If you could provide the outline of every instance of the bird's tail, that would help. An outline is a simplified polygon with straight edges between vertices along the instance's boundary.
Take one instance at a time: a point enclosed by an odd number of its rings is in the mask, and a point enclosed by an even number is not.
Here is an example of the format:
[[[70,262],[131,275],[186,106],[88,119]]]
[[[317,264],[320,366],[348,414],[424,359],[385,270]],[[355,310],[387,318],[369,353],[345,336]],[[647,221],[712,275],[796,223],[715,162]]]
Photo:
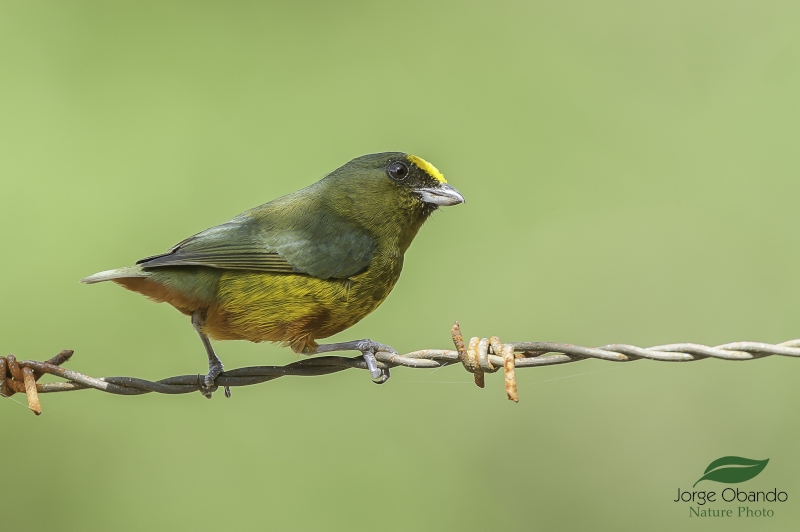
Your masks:
[[[82,283],[89,284],[93,284],[105,281],[128,278],[141,278],[148,277],[149,273],[145,271],[138,265],[100,272],[85,278],[80,281]]]

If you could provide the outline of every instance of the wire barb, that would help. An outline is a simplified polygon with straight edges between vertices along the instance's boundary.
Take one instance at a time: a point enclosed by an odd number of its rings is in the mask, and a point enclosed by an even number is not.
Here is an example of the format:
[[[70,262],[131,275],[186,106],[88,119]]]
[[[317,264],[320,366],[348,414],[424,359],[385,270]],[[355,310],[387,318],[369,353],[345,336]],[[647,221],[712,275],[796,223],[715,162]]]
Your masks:
[[[506,394],[509,400],[518,402],[516,369],[574,362],[590,358],[619,362],[627,362],[642,359],[661,361],[686,362],[709,358],[738,361],[756,359],[772,355],[800,357],[800,339],[774,344],[754,342],[735,342],[711,347],[699,344],[681,343],[643,348],[626,344],[611,344],[593,348],[551,342],[528,342],[502,343],[496,335],[489,339],[474,337],[465,345],[459,322],[455,323],[450,333],[456,350],[425,349],[401,355],[387,352],[377,352],[375,356],[379,368],[385,370],[396,366],[433,369],[460,362],[466,370],[473,374],[476,385],[482,389],[485,385],[485,374],[503,370]],[[193,374],[152,381],[130,377],[113,377],[95,378],[61,367],[73,355],[73,351],[65,350],[45,362],[29,360],[18,361],[14,355],[0,358],[0,395],[9,397],[17,393],[25,393],[31,410],[38,416],[42,412],[39,394],[80,390],[89,388],[120,395],[140,395],[148,393],[182,394],[200,391],[202,379]],[[218,386],[227,387],[255,385],[285,376],[311,376],[326,375],[350,369],[369,370],[363,357],[324,356],[304,359],[284,366],[253,366],[224,371],[215,381]],[[36,383],[45,373],[60,378],[65,382]]]

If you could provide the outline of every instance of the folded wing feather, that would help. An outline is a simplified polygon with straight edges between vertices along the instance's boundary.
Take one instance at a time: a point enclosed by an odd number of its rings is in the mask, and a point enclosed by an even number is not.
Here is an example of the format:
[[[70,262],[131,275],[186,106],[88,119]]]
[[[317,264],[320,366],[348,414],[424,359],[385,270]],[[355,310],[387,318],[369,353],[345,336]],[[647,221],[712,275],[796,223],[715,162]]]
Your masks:
[[[346,278],[362,271],[368,267],[375,250],[375,241],[368,233],[335,216],[326,216],[310,220],[306,217],[297,221],[279,218],[264,210],[258,212],[254,210],[245,213],[230,221],[203,231],[181,242],[163,254],[142,259],[136,263],[145,269],[176,266],[204,266],[214,268],[288,274],[304,274],[325,279],[330,278]],[[276,223],[270,223],[270,218],[276,218]]]

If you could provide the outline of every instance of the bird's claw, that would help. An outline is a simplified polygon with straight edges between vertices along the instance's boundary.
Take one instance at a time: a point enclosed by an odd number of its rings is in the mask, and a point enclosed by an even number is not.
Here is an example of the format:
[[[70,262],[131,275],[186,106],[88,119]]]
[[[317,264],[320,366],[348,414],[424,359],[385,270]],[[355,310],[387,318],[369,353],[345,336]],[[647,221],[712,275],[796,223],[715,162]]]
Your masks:
[[[222,373],[224,368],[221,363],[210,366],[208,374],[203,377],[203,381],[199,388],[202,395],[208,399],[211,399],[212,395],[218,388],[215,382],[216,378]],[[228,386],[224,386],[224,394],[226,398],[231,398],[231,393],[230,389]]]
[[[377,384],[383,384],[389,379],[390,373],[388,368],[384,369],[378,368],[377,360],[375,356],[376,352],[388,352],[393,354],[397,354],[396,350],[388,346],[369,340],[365,340],[359,343],[358,349],[361,351],[370,373],[373,382]]]
[[[330,353],[330,352],[355,350],[360,351],[369,370],[373,381],[377,384],[381,384],[387,381],[390,375],[388,367],[380,368],[376,357],[376,353],[381,352],[386,352],[397,356],[397,352],[392,348],[383,344],[378,343],[368,339],[358,340],[338,343],[326,344],[317,346],[314,354]]]

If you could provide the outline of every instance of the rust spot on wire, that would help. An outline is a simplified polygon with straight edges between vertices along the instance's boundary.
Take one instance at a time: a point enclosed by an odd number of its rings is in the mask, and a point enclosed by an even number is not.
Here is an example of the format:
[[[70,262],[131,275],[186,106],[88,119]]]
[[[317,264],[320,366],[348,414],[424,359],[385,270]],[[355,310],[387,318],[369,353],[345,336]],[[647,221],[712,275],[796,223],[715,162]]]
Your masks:
[[[29,407],[37,416],[41,414],[42,410],[37,391],[37,387],[34,372],[31,368],[27,367],[22,369],[26,393]]]
[[[18,362],[15,356],[0,357],[0,394],[8,398],[15,393],[26,393],[29,408],[38,416],[42,411],[39,394],[43,387],[35,383],[46,373],[53,373],[53,367],[57,370],[59,365],[67,361],[74,352],[70,350],[64,350],[44,363],[28,361]]]
[[[5,357],[0,357],[0,395],[6,397],[10,397],[14,393],[7,384],[7,362]]]
[[[485,388],[485,383],[484,372],[480,365],[479,348],[480,339],[476,337],[471,338],[467,348],[467,356],[462,362],[467,370],[473,373],[474,381],[479,388]]]
[[[504,344],[502,354],[504,361],[504,374],[505,386],[508,399],[518,403],[519,400],[517,390],[515,367],[515,356],[513,346]]]
[[[508,399],[518,403],[518,399],[515,368],[516,361],[515,360],[514,346],[510,344],[505,345],[501,343],[499,337],[494,336],[489,339],[493,354],[502,357],[503,361],[505,387]]]
[[[485,388],[485,382],[483,369],[481,368],[478,350],[478,344],[480,340],[477,338],[471,338],[469,345],[465,347],[463,336],[460,329],[460,323],[456,321],[451,330],[451,335],[459,356],[460,360],[467,371],[473,373],[475,384],[481,388]]]
[[[461,331],[459,322],[455,321],[453,326],[451,330],[451,336],[454,344],[459,355],[463,359],[466,355],[466,348],[463,337]]]

